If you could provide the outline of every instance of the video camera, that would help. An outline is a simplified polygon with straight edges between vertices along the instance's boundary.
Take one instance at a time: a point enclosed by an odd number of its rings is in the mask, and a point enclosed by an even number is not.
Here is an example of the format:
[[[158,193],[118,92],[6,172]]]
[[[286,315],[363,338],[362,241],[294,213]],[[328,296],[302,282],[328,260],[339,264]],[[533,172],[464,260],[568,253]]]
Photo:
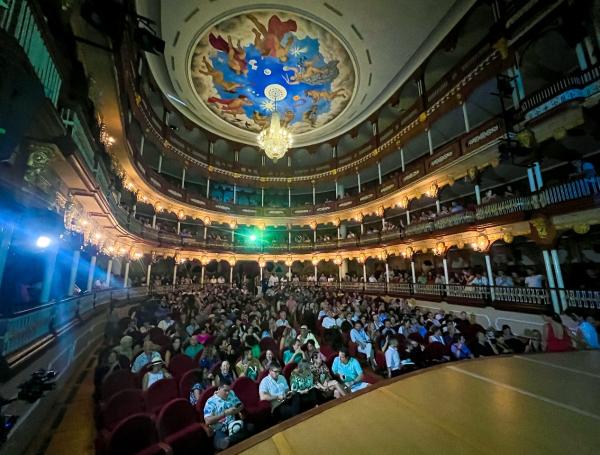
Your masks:
[[[30,379],[19,385],[18,399],[32,403],[36,401],[43,396],[46,391],[54,390],[56,383],[51,381],[56,378],[57,374],[56,370],[50,370],[40,369],[33,372]]]

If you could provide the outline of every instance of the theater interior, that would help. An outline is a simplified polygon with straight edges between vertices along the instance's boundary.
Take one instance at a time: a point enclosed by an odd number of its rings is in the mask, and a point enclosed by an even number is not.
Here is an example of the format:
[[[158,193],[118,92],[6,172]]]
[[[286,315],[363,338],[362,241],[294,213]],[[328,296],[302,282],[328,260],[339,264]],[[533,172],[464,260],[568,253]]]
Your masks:
[[[0,0],[0,454],[333,454],[599,453],[600,433],[600,178],[594,168],[600,165],[600,0],[280,0],[264,3],[241,0]]]

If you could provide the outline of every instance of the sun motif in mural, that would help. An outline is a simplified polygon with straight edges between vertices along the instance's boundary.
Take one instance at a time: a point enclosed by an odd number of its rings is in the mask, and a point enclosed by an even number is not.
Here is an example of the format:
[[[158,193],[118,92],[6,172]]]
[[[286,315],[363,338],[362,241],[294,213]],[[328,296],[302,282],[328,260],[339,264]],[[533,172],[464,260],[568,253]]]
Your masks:
[[[197,94],[210,110],[229,123],[240,128],[258,132],[268,124],[270,114],[276,109],[292,132],[298,134],[324,126],[338,116],[347,106],[353,94],[355,78],[354,69],[347,51],[333,35],[317,24],[295,14],[280,12],[262,11],[240,15],[227,19],[208,30],[196,44],[191,64],[192,81]]]

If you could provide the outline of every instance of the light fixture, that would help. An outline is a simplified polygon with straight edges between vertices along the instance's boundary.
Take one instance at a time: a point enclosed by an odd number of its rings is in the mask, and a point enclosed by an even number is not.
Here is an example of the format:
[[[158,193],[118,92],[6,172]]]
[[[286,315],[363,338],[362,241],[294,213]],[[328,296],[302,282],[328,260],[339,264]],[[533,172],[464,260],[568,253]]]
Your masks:
[[[39,236],[36,241],[36,246],[39,248],[46,248],[50,245],[51,241],[51,240],[48,236],[42,235],[43,236]]]
[[[287,90],[282,86],[278,84],[271,84],[264,89],[265,96],[273,103],[271,118],[269,126],[261,131],[257,137],[257,141],[260,148],[264,150],[267,157],[276,162],[284,156],[292,145],[292,136],[285,126],[281,124],[280,116],[277,110],[277,101],[283,100],[287,95]]]
[[[255,242],[257,239],[256,235],[255,234],[251,234],[249,238],[249,239],[251,242]]]

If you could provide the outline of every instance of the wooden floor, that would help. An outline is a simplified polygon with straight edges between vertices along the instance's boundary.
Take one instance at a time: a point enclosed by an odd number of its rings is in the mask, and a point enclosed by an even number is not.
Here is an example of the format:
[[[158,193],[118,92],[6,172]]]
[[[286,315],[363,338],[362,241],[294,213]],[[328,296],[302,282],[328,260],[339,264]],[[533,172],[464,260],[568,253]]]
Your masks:
[[[562,354],[545,354],[483,359],[443,365],[385,383],[349,400],[313,410],[309,418],[300,416],[228,449],[227,453],[259,454],[438,454],[600,454],[600,352],[575,352]]]

